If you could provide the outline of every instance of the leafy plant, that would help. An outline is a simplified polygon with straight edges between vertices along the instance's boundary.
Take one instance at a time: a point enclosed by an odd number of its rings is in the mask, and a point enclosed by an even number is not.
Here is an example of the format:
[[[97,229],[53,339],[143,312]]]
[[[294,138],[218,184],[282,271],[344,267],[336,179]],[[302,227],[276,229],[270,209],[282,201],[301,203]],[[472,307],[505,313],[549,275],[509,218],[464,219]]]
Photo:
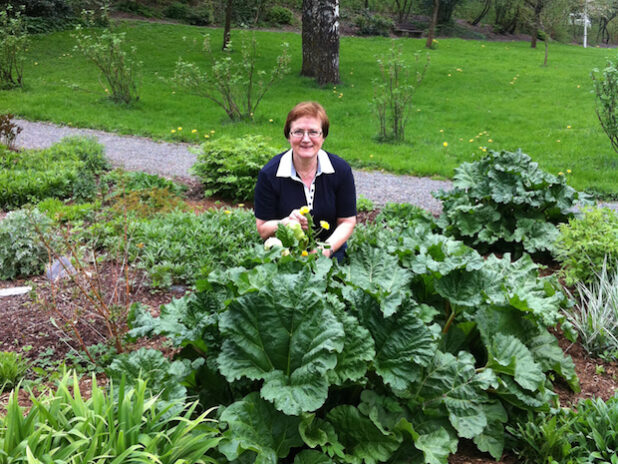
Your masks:
[[[559,229],[560,233],[555,244],[555,256],[562,266],[561,272],[565,279],[567,285],[573,285],[579,282],[588,283],[595,280],[595,276],[601,272],[601,267],[605,264],[609,273],[614,271],[618,262],[618,214],[608,208],[586,208],[581,216],[577,218],[572,218],[565,224],[560,224]]]
[[[175,210],[186,211],[190,208],[187,205],[180,197],[166,189],[156,187],[139,190],[134,190],[122,195],[116,196],[110,209],[117,214],[125,214],[134,215],[138,217],[151,217],[157,214],[164,214]]]
[[[18,208],[28,203],[37,203],[45,198],[52,197],[63,199],[71,197],[91,199],[95,192],[94,176],[108,168],[108,163],[103,154],[103,147],[92,138],[68,137],[46,149],[40,150],[25,150],[18,153],[0,147],[0,183],[3,187],[0,191],[0,208],[11,209]]]
[[[66,222],[73,223],[81,221],[94,219],[95,211],[101,208],[100,202],[90,203],[85,203],[67,204],[56,198],[47,198],[36,205],[37,209],[41,212],[46,214],[48,217],[56,222],[64,223]]]
[[[393,43],[386,58],[377,58],[381,76],[373,81],[374,89],[373,105],[380,127],[378,138],[383,141],[390,140],[403,141],[405,137],[405,129],[412,101],[412,97],[416,89],[422,82],[430,62],[429,54],[423,67],[415,71],[413,77],[410,76],[411,70],[410,65],[405,62],[401,47],[397,48]],[[420,54],[415,54],[416,66],[420,67]]]
[[[16,124],[12,122],[14,115],[12,114],[2,114],[0,117],[0,144],[4,145],[10,150],[16,150],[15,141],[16,137],[22,132],[22,128]]]
[[[162,190],[165,189],[177,196],[182,196],[187,190],[186,186],[165,178],[158,175],[137,171],[125,171],[116,169],[103,176],[102,182],[109,185],[114,188],[111,194],[113,196],[126,192],[136,191],[157,188]]]
[[[374,208],[374,202],[362,195],[359,195],[357,199],[357,210],[360,212],[368,212],[373,210]]]
[[[204,72],[195,64],[186,62],[181,59],[177,62],[173,81],[176,85],[192,94],[208,99],[222,108],[232,121],[245,120],[252,120],[259,104],[265,94],[275,82],[279,80],[290,71],[289,66],[288,43],[282,43],[282,53],[277,57],[277,61],[268,77],[266,71],[256,69],[257,43],[253,35],[248,42],[246,38],[242,40],[240,61],[234,61],[231,56],[226,56],[216,59],[210,45],[210,38],[207,34],[204,39],[204,51],[209,62],[210,72]]]
[[[20,276],[24,277],[41,274],[48,259],[48,253],[46,248],[41,242],[37,230],[51,242],[56,244],[57,240],[51,229],[52,221],[46,216],[35,209],[31,211],[25,210],[18,210],[10,212],[0,223],[0,280],[9,280]]]
[[[95,28],[94,12],[87,11],[83,20],[91,29],[87,29],[78,24],[74,37],[76,41],[75,50],[81,53],[98,68],[105,82],[99,81],[107,96],[114,102],[127,104],[139,100],[138,83],[138,70],[141,64],[134,59],[136,52],[134,46],[129,53],[125,50],[125,34],[113,31],[110,25],[97,32]]]
[[[443,212],[438,221],[445,234],[453,236],[482,251],[512,252],[517,257],[523,252],[534,253],[553,252],[555,242],[559,234],[557,225],[574,217],[573,207],[578,201],[586,205],[587,197],[567,185],[565,177],[561,175],[557,176],[544,172],[530,157],[520,151],[515,152],[501,151],[492,151],[477,161],[463,164],[455,170],[453,181],[454,188],[449,191],[439,191],[433,195],[443,201]]]
[[[22,355],[14,352],[0,351],[0,394],[7,389],[15,388],[20,381],[24,378],[29,368],[29,365],[27,361],[23,359]]]
[[[25,54],[28,48],[29,38],[26,27],[26,23],[23,14],[23,10],[16,11],[10,3],[4,3],[2,9],[0,9],[0,88],[5,89],[23,86],[23,67],[25,59]]]
[[[252,200],[256,181],[259,171],[278,151],[267,143],[265,138],[258,136],[247,136],[240,139],[235,139],[228,137],[224,137],[202,144],[197,152],[197,160],[192,169],[195,175],[199,177],[205,188],[204,194],[206,197],[217,195],[237,201],[243,201]]]
[[[609,138],[614,151],[618,152],[618,119],[616,115],[616,111],[618,106],[618,70],[615,62],[609,59],[605,68],[601,71],[595,68],[591,73],[596,97],[596,114],[603,129]]]
[[[151,462],[155,460],[164,464],[183,462],[215,462],[210,456],[220,439],[216,426],[208,417],[211,411],[196,415],[196,404],[183,407],[180,413],[166,416],[166,408],[160,408],[156,398],[148,394],[145,381],[139,381],[134,388],[127,388],[122,384],[118,387],[111,385],[109,395],[98,386],[93,376],[91,397],[86,400],[82,394],[77,376],[66,374],[60,381],[55,391],[38,398],[31,396],[32,406],[27,412],[19,406],[17,390],[10,397],[6,417],[0,417],[0,443],[4,462],[70,462],[100,460],[112,462]]]
[[[265,12],[264,18],[268,23],[278,25],[289,25],[293,23],[294,17],[293,13],[290,9],[283,6],[278,5],[274,5]]]
[[[165,215],[154,217],[146,221],[136,222],[132,237],[131,257],[139,257],[139,266],[147,270],[153,287],[168,287],[174,283],[192,283],[215,269],[238,265],[245,259],[250,259],[254,252],[250,244],[257,245],[261,243],[255,227],[255,220],[251,212],[240,209],[232,210],[210,210],[198,215],[193,213],[176,211]]]
[[[366,35],[370,36],[377,35],[388,37],[392,28],[394,27],[394,23],[391,19],[378,14],[372,14],[369,10],[365,10],[355,18],[355,24],[360,35]]]
[[[203,358],[204,362],[189,379],[205,405],[219,402],[227,405],[219,419],[226,427],[219,449],[228,460],[285,459],[293,454],[298,459],[384,462],[402,455],[411,462],[446,463],[461,437],[469,439],[497,459],[502,455],[505,423],[520,411],[548,411],[553,398],[547,373],[551,371],[579,389],[573,363],[562,352],[547,328],[559,323],[569,329],[561,310],[567,302],[553,278],[539,278],[537,267],[528,256],[512,263],[510,256],[484,258],[460,242],[431,232],[431,225],[421,222],[401,229],[373,228],[379,237],[376,244],[356,241],[347,265],[338,265],[316,254],[300,260],[274,252],[255,259],[250,268],[236,268],[211,273],[206,281],[198,283],[198,291],[164,306],[158,319],[143,310],[136,311],[131,336],[164,335],[181,350],[177,355],[182,359]]]
[[[595,279],[590,283],[577,282],[576,289],[580,303],[566,311],[567,317],[579,335],[580,344],[593,356],[609,355],[613,357],[618,353],[618,268],[615,263],[610,271],[606,258],[601,267],[601,271],[597,273]]]

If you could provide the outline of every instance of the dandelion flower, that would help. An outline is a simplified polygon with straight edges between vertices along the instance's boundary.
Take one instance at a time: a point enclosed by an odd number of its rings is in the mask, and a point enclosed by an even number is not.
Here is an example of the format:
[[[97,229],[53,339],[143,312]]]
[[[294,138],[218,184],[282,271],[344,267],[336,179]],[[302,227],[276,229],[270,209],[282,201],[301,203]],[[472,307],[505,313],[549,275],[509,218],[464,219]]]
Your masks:
[[[566,173],[567,171],[567,174],[570,174],[572,172],[571,169],[567,169]]]
[[[555,141],[558,143],[559,143],[562,141],[559,139]]]
[[[224,214],[229,215],[233,213],[229,210],[225,210],[224,213]]]
[[[461,72],[462,72],[462,69],[460,68],[456,68],[456,71]]]
[[[245,206],[244,203],[238,203],[237,207],[238,206],[240,208],[244,207]]]
[[[451,77],[451,74],[449,72],[448,77]]]
[[[325,230],[329,230],[330,228],[330,224],[326,221],[322,220],[321,222],[320,220],[320,226]]]
[[[300,208],[299,212],[303,215],[307,215],[310,211],[308,207],[309,206],[304,206]]]
[[[474,142],[474,139],[470,138],[472,139],[469,139],[469,142],[471,142],[469,143]]]
[[[442,144],[444,147],[448,147],[448,142],[444,141],[446,142],[442,142],[444,143]]]
[[[210,133],[213,134],[215,133],[215,130],[211,130]]]
[[[272,123],[273,121],[272,117],[270,120],[269,118],[269,122]]]
[[[301,253],[301,254],[303,257],[307,257],[308,256],[308,252],[305,250],[304,249]]]
[[[558,174],[558,176],[563,176],[564,174],[561,170]]]
[[[567,125],[566,127],[567,129],[571,129],[571,125]]]
[[[443,133],[445,131],[442,129],[440,129],[440,133]]]
[[[491,143],[493,142],[493,139],[488,139],[488,142]]]
[[[577,88],[580,88],[580,85],[577,85]]]
[[[177,129],[178,131],[182,131],[182,127],[179,126]]]
[[[176,131],[177,130],[173,129],[172,128],[171,133],[176,133]]]
[[[139,249],[142,249],[144,247],[144,243],[141,243],[141,242],[136,245]]]
[[[209,138],[209,136],[210,135],[206,134],[205,133],[204,138]]]
[[[197,129],[194,129],[191,131],[193,134],[197,133]]]
[[[481,45],[481,48],[485,48],[485,45]]]
[[[372,158],[375,156],[372,154],[370,154],[369,157]]]

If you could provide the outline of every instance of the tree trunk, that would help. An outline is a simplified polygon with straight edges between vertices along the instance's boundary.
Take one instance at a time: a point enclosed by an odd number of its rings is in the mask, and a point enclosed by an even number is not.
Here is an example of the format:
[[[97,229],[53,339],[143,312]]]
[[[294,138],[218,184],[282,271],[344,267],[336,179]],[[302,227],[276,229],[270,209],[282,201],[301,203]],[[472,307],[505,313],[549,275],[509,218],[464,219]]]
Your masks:
[[[489,11],[491,6],[492,0],[485,0],[485,3],[482,10],[476,18],[472,21],[471,25],[475,26],[476,25],[486,16]]]
[[[339,82],[340,78],[339,73],[339,0],[303,0],[302,48],[303,60],[301,71],[301,75],[315,78],[320,85]]]
[[[547,32],[544,37],[545,49],[544,62],[543,66],[545,67],[547,66],[548,58],[548,42],[549,38]]]
[[[301,76],[316,77],[316,67],[317,57],[315,54],[316,44],[315,44],[318,25],[318,0],[303,0],[302,9],[302,57]]]
[[[440,4],[440,0],[434,0],[434,6],[431,23],[430,24],[428,35],[426,43],[426,48],[433,48],[433,43],[437,21]]]
[[[222,50],[227,50],[229,44],[231,39],[231,20],[232,14],[233,0],[227,0],[226,12],[225,17],[225,21],[223,37],[223,41]]]
[[[540,29],[541,31],[540,24],[540,16],[544,6],[543,0],[536,0],[536,3],[534,5],[534,14],[532,35],[531,42],[531,48],[536,48],[537,40]]]

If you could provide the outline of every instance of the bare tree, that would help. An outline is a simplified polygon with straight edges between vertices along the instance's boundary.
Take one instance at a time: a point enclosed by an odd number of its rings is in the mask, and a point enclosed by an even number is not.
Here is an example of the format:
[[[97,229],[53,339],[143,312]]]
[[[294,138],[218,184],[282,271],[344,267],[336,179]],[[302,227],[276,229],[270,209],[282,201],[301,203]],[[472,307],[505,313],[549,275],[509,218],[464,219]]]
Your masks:
[[[432,17],[428,33],[426,44],[426,48],[433,48],[433,43],[435,35],[435,31],[437,23],[440,4],[440,0],[434,0],[434,6],[433,10]]]
[[[303,60],[301,70],[301,75],[316,78],[317,82],[322,85],[329,83],[338,83],[340,78],[339,73],[339,0],[303,0],[302,29],[302,50]]]
[[[394,0],[393,6],[397,15],[398,22],[402,23],[407,21],[413,2],[412,0]]]

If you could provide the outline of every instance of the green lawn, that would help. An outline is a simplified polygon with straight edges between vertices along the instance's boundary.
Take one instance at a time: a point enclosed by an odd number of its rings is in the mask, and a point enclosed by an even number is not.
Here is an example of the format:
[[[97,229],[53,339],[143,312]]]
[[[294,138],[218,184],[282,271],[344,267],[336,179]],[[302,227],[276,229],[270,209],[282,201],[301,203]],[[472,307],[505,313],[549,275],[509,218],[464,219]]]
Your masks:
[[[27,87],[22,91],[0,91],[0,113],[9,111],[25,118],[144,135],[171,140],[178,136],[170,131],[180,126],[187,139],[204,140],[203,133],[226,134],[238,137],[248,134],[262,134],[271,137],[273,144],[286,148],[282,127],[288,110],[299,100],[317,100],[325,106],[331,119],[331,133],[324,147],[344,157],[357,167],[372,167],[408,174],[450,177],[455,167],[482,154],[481,148],[515,150],[520,147],[550,173],[570,170],[569,183],[579,189],[618,194],[618,158],[596,119],[590,74],[591,68],[604,66],[607,57],[616,57],[611,50],[550,44],[549,66],[543,67],[543,45],[534,50],[525,42],[490,42],[440,39],[436,50],[430,51],[431,63],[425,80],[417,91],[406,132],[406,144],[379,144],[375,138],[378,128],[371,108],[372,80],[379,75],[375,57],[388,51],[391,39],[342,37],[340,69],[343,83],[321,89],[310,80],[299,76],[301,61],[300,34],[256,31],[264,68],[273,63],[281,42],[289,42],[292,55],[292,71],[267,94],[258,109],[254,123],[229,123],[222,109],[210,102],[177,91],[163,79],[171,77],[177,57],[197,61],[203,59],[199,50],[203,32],[213,33],[213,49],[220,48],[221,30],[183,26],[132,22],[123,24],[128,42],[136,46],[143,64],[141,83],[141,101],[129,108],[114,105],[105,99],[95,68],[74,50],[70,31],[33,37],[24,74]],[[399,39],[411,61],[417,51],[425,53],[423,40]],[[233,39],[238,40],[239,31],[233,30]]]

